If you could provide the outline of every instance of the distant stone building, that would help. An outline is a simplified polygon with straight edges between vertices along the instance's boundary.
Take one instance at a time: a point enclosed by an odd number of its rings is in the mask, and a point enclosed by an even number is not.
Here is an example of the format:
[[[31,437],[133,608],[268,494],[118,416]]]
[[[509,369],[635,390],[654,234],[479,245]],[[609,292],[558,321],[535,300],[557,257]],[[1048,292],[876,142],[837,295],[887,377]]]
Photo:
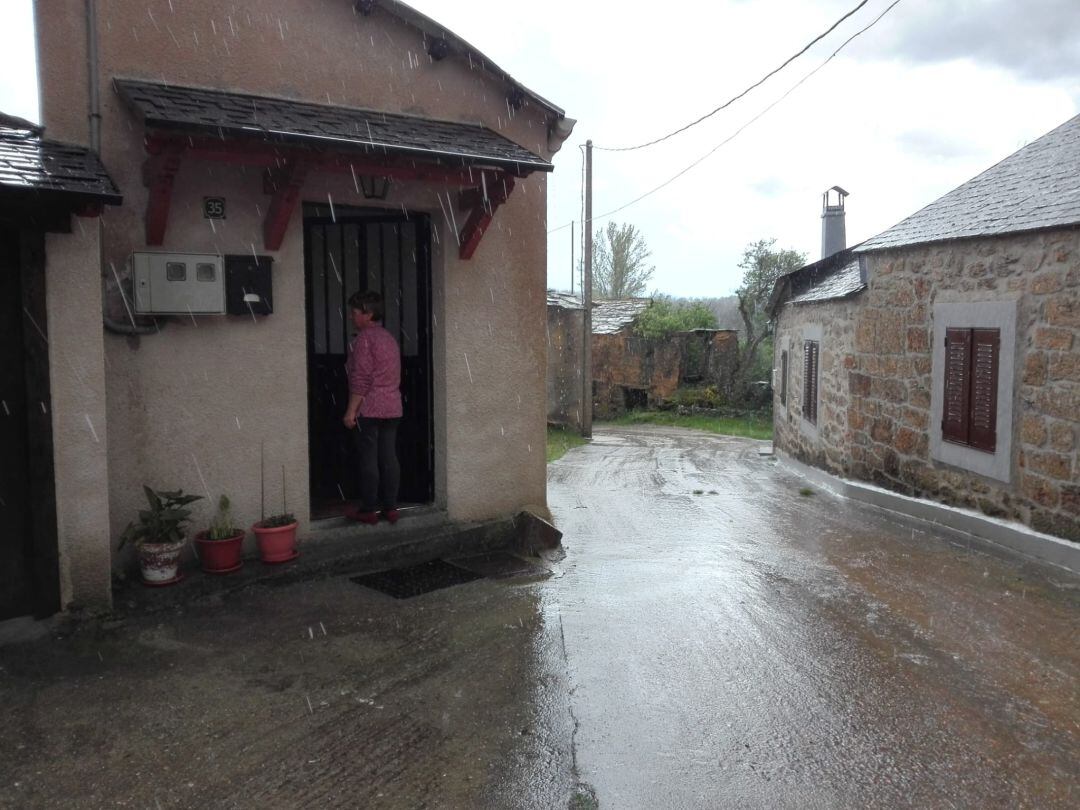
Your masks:
[[[583,358],[584,308],[581,298],[571,294],[548,290],[547,296],[547,344],[548,348],[547,387],[548,423],[580,429],[582,425],[582,400],[583,386],[581,373]]]
[[[592,365],[594,412],[597,418],[608,418],[629,409],[654,405],[672,397],[681,383],[715,384],[726,387],[737,361],[737,335],[734,331],[701,329],[677,333],[663,339],[647,339],[634,334],[634,323],[652,302],[647,298],[596,300],[592,315]]]
[[[774,425],[776,449],[840,475],[870,481],[893,490],[1023,522],[1037,530],[1080,542],[1080,172],[1080,120],[1077,116],[875,238],[804,267],[778,280],[770,307],[776,321]]]

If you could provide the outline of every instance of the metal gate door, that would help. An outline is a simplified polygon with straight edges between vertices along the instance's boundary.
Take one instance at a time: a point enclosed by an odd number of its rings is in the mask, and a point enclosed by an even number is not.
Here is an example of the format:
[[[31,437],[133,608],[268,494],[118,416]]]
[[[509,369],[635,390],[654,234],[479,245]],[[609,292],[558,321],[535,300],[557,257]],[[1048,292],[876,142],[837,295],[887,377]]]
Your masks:
[[[354,292],[372,290],[382,293],[385,303],[384,326],[397,338],[402,351],[402,387],[404,414],[398,433],[398,455],[403,469],[399,499],[401,505],[430,503],[434,498],[432,386],[431,363],[431,286],[429,222],[426,216],[363,212],[362,208],[331,211],[310,206],[305,213],[305,240],[308,329],[310,480],[313,519],[340,514],[345,503],[358,499],[357,459],[348,433],[341,421],[349,395],[344,367],[352,329],[346,302]]]

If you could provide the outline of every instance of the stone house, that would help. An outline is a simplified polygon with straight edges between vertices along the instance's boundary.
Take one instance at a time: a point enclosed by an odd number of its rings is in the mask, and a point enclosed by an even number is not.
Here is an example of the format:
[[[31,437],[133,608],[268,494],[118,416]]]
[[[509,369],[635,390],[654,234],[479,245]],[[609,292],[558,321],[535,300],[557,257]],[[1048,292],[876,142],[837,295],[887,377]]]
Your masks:
[[[63,249],[46,251],[48,307],[70,306],[50,351],[59,557],[61,604],[109,605],[111,570],[127,563],[114,552],[116,538],[141,506],[141,484],[208,495],[196,518],[206,520],[219,492],[230,495],[237,519],[248,525],[282,504],[281,470],[304,542],[317,542],[355,492],[352,448],[342,427],[348,296],[356,290],[379,289],[389,303],[386,323],[402,345],[406,416],[401,426],[402,502],[454,522],[498,518],[544,502],[546,177],[573,123],[561,109],[521,84],[457,35],[398,0],[253,0],[224,4],[208,0],[112,0],[106,3],[35,3],[42,115],[49,137],[89,147],[109,170],[125,202],[96,219],[79,219]],[[260,468],[274,471],[262,503]]]
[[[634,327],[638,318],[652,302],[647,298],[627,299],[596,299],[592,315],[592,366],[594,413],[599,418],[608,418],[633,408],[651,406],[671,398],[682,383],[726,385],[737,363],[737,333],[731,330],[698,329],[677,333],[661,339],[645,338],[635,334]]]
[[[1075,117],[880,235],[807,266],[777,281],[771,305],[776,325],[774,424],[776,449],[842,476],[869,481],[892,490],[1023,523],[1039,531],[1080,542],[1080,173],[1080,117]]]

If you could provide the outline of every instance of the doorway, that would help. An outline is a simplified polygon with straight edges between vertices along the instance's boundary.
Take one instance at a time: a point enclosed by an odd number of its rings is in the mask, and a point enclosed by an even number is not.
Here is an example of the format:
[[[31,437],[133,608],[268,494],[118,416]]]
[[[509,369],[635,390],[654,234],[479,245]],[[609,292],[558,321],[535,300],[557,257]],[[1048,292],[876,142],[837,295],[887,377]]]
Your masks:
[[[0,228],[0,460],[0,620],[26,615],[47,616],[59,610],[58,562],[48,346],[46,337],[44,271],[44,238],[40,232],[20,231],[13,228]]]
[[[383,210],[306,205],[304,222],[308,368],[311,519],[335,517],[358,498],[358,460],[349,432],[341,425],[349,391],[344,367],[352,329],[346,301],[355,292],[373,290],[382,294],[385,302],[384,326],[397,338],[402,354],[402,392],[404,413],[398,432],[398,452],[402,473],[399,501],[403,507],[432,503],[435,491],[431,316],[430,222],[426,215]]]

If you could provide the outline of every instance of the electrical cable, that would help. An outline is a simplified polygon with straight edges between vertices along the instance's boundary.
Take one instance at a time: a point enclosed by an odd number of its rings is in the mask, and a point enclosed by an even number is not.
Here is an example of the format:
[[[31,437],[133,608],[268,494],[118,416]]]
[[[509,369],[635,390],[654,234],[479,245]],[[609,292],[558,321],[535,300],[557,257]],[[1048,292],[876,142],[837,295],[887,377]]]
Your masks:
[[[800,50],[789,58],[776,68],[738,94],[706,114],[697,119],[666,135],[644,143],[633,146],[621,147],[606,147],[593,145],[595,150],[615,152],[634,151],[648,147],[664,141],[693,127],[723,110],[761,85],[771,77],[779,72],[838,27],[841,23],[861,9],[870,0],[862,0],[857,5],[837,20],[825,31],[816,37]]]
[[[759,119],[785,99],[800,86],[834,59],[848,44],[874,26],[896,6],[901,0],[894,1],[872,21],[847,39],[828,57],[819,65],[803,77],[783,94],[712,149],[664,182],[634,199],[616,208],[591,218],[593,223],[620,212],[661,190],[697,166],[744,131],[748,127]],[[571,223],[567,223],[549,232],[549,234],[568,227]]]

